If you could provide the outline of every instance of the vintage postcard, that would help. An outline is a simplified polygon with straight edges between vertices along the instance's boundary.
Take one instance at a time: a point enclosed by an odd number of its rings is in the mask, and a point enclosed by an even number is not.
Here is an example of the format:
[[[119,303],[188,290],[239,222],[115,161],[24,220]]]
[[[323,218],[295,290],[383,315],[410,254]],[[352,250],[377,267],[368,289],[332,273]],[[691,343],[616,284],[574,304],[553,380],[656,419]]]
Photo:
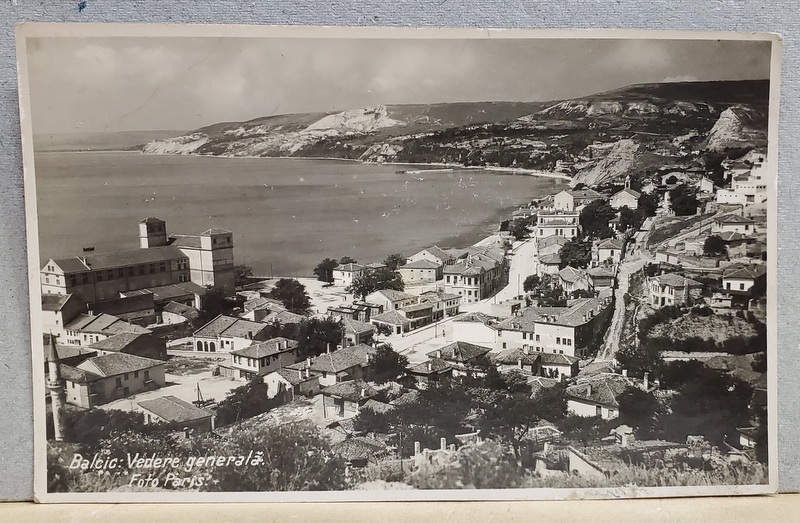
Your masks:
[[[25,24],[17,29],[30,270],[36,430],[36,496],[39,501],[271,501],[543,499],[769,493],[777,490],[775,362],[777,124],[781,39],[774,34],[604,31],[462,30],[379,28]]]

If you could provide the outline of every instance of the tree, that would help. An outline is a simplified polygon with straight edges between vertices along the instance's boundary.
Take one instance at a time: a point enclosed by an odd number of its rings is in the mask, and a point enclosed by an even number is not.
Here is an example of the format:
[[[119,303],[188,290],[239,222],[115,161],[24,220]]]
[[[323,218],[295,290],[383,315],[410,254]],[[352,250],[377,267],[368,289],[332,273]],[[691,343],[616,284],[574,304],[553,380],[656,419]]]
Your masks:
[[[616,211],[606,202],[602,200],[595,200],[584,207],[579,216],[579,221],[582,228],[582,232],[584,236],[594,239],[608,238],[613,236],[613,232],[609,226],[609,222],[616,216]]]
[[[567,416],[557,425],[567,439],[580,441],[585,448],[589,442],[596,441],[608,434],[607,428],[608,424],[601,416],[585,417],[572,414]]]
[[[652,438],[656,430],[656,418],[657,414],[660,410],[660,404],[653,394],[645,391],[637,387],[629,386],[618,396],[617,400],[619,404],[619,416],[620,422],[634,427],[638,438],[647,439]]]
[[[373,358],[372,363],[373,380],[377,383],[381,384],[395,379],[399,376],[404,373],[408,363],[407,357],[398,353],[388,344],[382,344],[377,350]]]
[[[539,276],[535,274],[527,276],[523,283],[523,290],[526,292],[530,292],[539,286],[541,280]]]
[[[301,322],[297,330],[296,340],[298,341],[298,356],[302,358],[314,357],[326,352],[329,347],[335,347],[342,342],[343,329],[341,321],[331,318],[315,318],[307,319]]]
[[[268,388],[261,377],[256,377],[246,384],[230,391],[225,399],[219,402],[216,412],[216,426],[224,426],[265,412],[280,405],[280,399],[268,397]]]
[[[398,273],[387,268],[382,268],[371,271],[365,271],[354,278],[352,284],[347,290],[357,297],[364,299],[374,291],[387,289],[401,291],[404,289],[404,283],[401,277]]]
[[[268,293],[270,297],[280,300],[287,309],[293,313],[302,314],[307,313],[311,306],[310,298],[305,289],[305,286],[295,279],[287,278],[281,278],[276,283],[272,290]]]
[[[621,367],[627,370],[630,376],[643,377],[645,372],[649,373],[650,378],[654,379],[660,376],[663,368],[664,362],[659,350],[656,346],[642,342],[639,347],[633,346],[622,348],[616,353],[616,358]]]
[[[518,241],[523,239],[527,237],[529,233],[528,227],[529,223],[527,219],[522,218],[518,218],[513,221],[510,225],[509,229],[514,238]]]
[[[699,203],[695,192],[697,191],[685,185],[681,184],[670,190],[669,195],[670,195],[671,207],[676,216],[690,216],[696,214]]]
[[[333,269],[339,266],[339,262],[335,259],[325,258],[314,268],[313,273],[317,276],[317,280],[329,283],[333,283]]]
[[[198,325],[203,325],[221,314],[229,314],[233,309],[235,304],[225,296],[222,290],[208,287],[205,294],[202,299],[202,307],[200,311],[200,315],[197,321]]]
[[[73,411],[66,412],[64,418],[64,436],[66,441],[80,444],[85,452],[97,451],[100,440],[105,439],[119,433],[132,432],[145,434],[153,432],[157,426],[145,424],[144,416],[138,412],[128,412],[117,410],[94,409],[89,410]]]
[[[714,257],[719,256],[726,253],[726,245],[724,241],[720,236],[716,235],[711,235],[705,240],[703,249],[706,256]]]
[[[375,331],[376,335],[378,335],[389,336],[393,334],[393,330],[392,329],[389,325],[381,323],[375,325]]]
[[[659,205],[659,200],[657,194],[648,194],[642,193],[637,202],[637,210],[642,212],[645,217],[650,217],[655,216],[657,210]]]
[[[253,271],[252,267],[242,264],[234,266],[234,270],[235,286],[238,287],[243,285],[249,282],[249,278],[253,277]]]
[[[583,240],[577,238],[573,238],[564,244],[560,252],[560,262],[559,267],[562,269],[568,266],[580,269],[585,269],[591,261],[592,245],[591,241],[587,239]]]
[[[402,253],[396,253],[390,255],[384,260],[384,264],[387,265],[388,269],[392,271],[396,271],[398,267],[406,265],[407,259]]]
[[[245,449],[252,449],[256,454],[258,463],[247,466],[213,467],[210,472],[211,477],[204,490],[225,492],[240,491],[254,492],[275,491],[310,491],[341,490],[345,488],[345,462],[332,452],[328,439],[311,423],[297,422],[235,431],[214,445],[214,455],[227,456],[237,456]]]
[[[351,256],[345,256],[339,259],[339,264],[342,265],[352,264],[356,264],[358,263],[356,259],[349,257]]]

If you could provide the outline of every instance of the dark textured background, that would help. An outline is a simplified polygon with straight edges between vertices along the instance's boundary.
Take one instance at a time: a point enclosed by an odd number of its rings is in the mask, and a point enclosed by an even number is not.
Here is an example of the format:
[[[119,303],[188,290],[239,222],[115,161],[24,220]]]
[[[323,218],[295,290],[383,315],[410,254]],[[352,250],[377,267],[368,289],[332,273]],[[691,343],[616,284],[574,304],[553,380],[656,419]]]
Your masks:
[[[32,413],[28,294],[22,166],[13,26],[22,21],[78,22],[224,23],[286,25],[368,25],[441,27],[602,28],[763,31],[777,32],[785,36],[781,95],[778,209],[778,275],[779,427],[780,491],[800,491],[800,454],[796,442],[800,433],[800,414],[796,407],[800,389],[797,354],[800,326],[796,312],[800,305],[800,282],[793,273],[800,252],[797,211],[800,182],[795,174],[800,165],[800,134],[796,107],[800,100],[800,45],[800,5],[794,0],[616,0],[555,0],[494,2],[490,0],[386,1],[354,1],[324,0],[286,1],[218,0],[210,3],[191,0],[86,0],[85,8],[79,13],[78,0],[0,0],[0,290],[0,421],[0,500],[24,500],[32,497]]]

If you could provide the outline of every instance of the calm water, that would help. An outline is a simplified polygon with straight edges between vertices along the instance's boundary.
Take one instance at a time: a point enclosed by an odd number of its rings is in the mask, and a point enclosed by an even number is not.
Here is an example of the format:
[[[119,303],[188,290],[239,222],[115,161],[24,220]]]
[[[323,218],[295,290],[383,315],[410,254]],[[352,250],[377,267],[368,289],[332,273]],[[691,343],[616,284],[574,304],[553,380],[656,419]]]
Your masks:
[[[222,227],[234,232],[236,262],[252,265],[258,274],[307,276],[321,258],[349,255],[363,262],[381,260],[394,251],[410,254],[427,245],[466,246],[486,235],[510,209],[533,198],[558,192],[566,182],[546,178],[485,171],[457,171],[448,173],[396,174],[402,167],[330,160],[275,159],[237,159],[184,156],[151,156],[128,152],[36,153],[39,228],[42,259],[80,254],[83,246],[94,246],[97,253],[138,247],[138,221],[151,215],[166,220],[168,233],[197,234],[210,227]]]

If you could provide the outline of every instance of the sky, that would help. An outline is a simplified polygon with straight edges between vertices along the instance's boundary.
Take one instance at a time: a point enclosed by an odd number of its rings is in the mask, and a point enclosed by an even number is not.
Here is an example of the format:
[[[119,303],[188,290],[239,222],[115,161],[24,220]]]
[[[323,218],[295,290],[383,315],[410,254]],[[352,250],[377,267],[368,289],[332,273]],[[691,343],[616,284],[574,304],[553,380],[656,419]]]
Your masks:
[[[753,79],[769,79],[769,42],[746,41],[684,40],[490,39],[370,39],[130,37],[107,38],[63,37],[29,39],[27,43],[33,133],[105,132],[139,130],[189,130],[224,121],[241,121],[276,114],[341,110],[381,104],[426,103],[469,101],[548,101],[583,96],[633,84],[655,82]]]

